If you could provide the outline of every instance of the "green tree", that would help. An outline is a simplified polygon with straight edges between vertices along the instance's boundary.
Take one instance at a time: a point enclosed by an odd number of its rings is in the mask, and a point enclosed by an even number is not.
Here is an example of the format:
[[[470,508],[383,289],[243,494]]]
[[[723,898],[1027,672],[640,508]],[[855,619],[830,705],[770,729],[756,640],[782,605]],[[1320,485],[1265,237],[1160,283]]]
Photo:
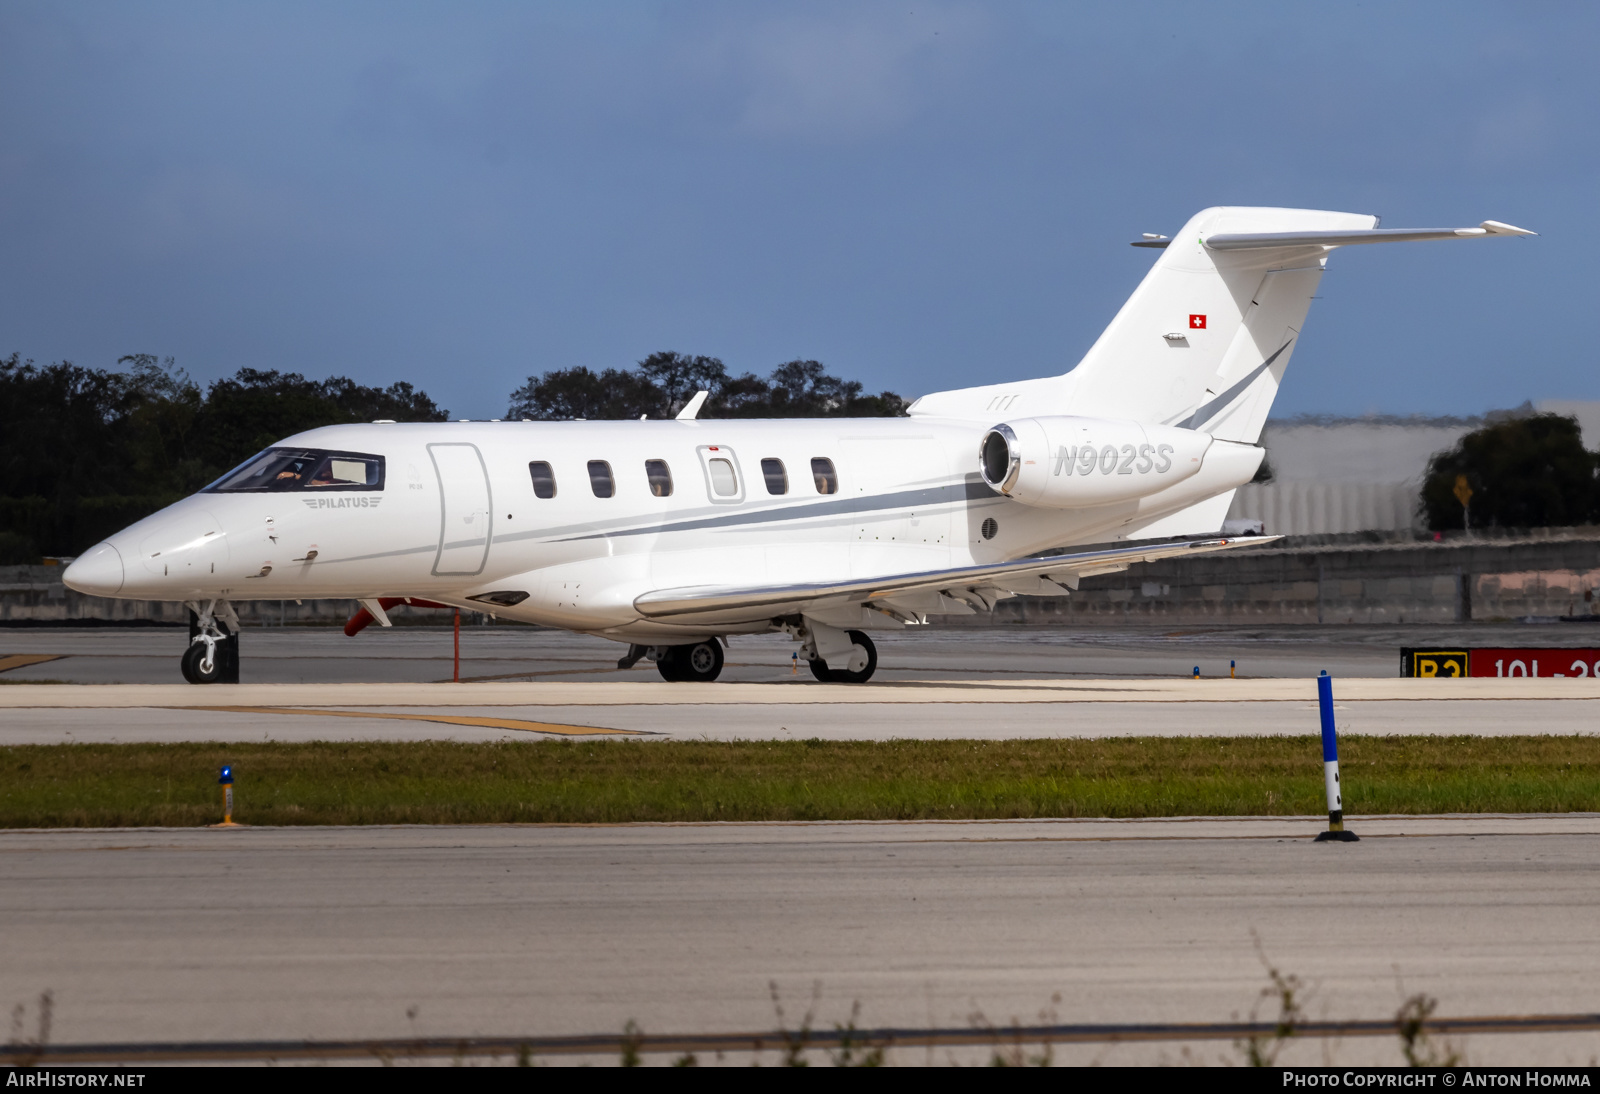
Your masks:
[[[700,389],[710,393],[701,418],[861,417],[904,415],[907,403],[893,392],[865,396],[861,382],[842,380],[827,373],[822,363],[812,360],[794,360],[778,366],[766,379],[747,373],[732,377],[718,358],[660,351],[639,362],[634,370],[608,369],[598,373],[583,367],[551,371],[533,378],[512,394],[507,417],[541,420],[657,418],[674,416]]]
[[[658,416],[666,403],[665,393],[647,378],[635,372],[611,369],[598,373],[582,366],[548,372],[539,377],[529,377],[528,382],[512,394],[506,417],[513,419],[551,420],[587,420],[630,419],[654,413]]]
[[[1600,512],[1600,491],[1596,483],[1597,456],[1584,448],[1576,419],[1549,414],[1537,414],[1491,424],[1465,435],[1452,449],[1435,454],[1430,460],[1422,492],[1422,504],[1429,528],[1436,530],[1463,529],[1463,507],[1455,493],[1458,477],[1464,477],[1471,491],[1469,516],[1472,528],[1498,527],[1515,528],[1575,525],[1592,522]]]

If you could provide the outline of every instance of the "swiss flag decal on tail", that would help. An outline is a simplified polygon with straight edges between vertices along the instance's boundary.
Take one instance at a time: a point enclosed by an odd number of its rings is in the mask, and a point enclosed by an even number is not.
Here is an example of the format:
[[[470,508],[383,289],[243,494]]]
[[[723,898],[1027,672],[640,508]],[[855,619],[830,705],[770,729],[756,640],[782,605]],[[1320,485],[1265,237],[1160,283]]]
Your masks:
[[[1201,330],[1206,329],[1207,323],[1207,316],[1204,314],[1190,314],[1188,325],[1190,329],[1196,329]]]

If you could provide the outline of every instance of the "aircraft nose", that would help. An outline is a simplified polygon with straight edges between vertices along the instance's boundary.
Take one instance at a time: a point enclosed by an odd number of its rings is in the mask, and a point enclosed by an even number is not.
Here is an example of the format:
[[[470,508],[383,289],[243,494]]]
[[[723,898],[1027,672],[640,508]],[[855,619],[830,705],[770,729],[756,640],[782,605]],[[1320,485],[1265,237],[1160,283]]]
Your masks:
[[[68,587],[85,594],[108,596],[114,595],[122,588],[125,578],[123,562],[119,552],[111,544],[102,542],[75,560],[68,566],[63,575],[63,581]]]

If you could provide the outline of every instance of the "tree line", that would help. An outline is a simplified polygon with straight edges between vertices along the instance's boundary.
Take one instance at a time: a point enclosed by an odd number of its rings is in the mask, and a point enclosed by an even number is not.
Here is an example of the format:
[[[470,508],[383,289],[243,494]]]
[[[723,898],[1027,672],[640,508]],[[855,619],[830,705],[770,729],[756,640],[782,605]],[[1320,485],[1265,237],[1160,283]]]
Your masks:
[[[168,358],[140,353],[121,357],[115,370],[87,368],[65,361],[41,366],[12,353],[0,366],[0,565],[35,563],[42,556],[71,556],[151,513],[204,487],[230,469],[284,437],[318,426],[379,420],[447,421],[449,412],[405,381],[374,388],[340,376],[315,381],[298,373],[246,368],[202,387]],[[657,352],[629,370],[558,369],[530,378],[511,396],[506,418],[543,420],[674,416],[699,389],[711,392],[701,417],[885,416],[904,413],[905,402],[891,392],[865,395],[861,383],[830,376],[818,361],[790,361],[763,378],[747,373],[733,377],[717,358]]]

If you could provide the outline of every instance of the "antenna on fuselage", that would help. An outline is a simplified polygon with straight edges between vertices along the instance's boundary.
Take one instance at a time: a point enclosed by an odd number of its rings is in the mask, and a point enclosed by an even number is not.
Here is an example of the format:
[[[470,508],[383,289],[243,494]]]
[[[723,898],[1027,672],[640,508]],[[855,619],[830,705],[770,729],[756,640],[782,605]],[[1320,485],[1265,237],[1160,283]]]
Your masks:
[[[676,420],[694,420],[710,394],[707,390],[700,390],[685,405],[676,416]]]

